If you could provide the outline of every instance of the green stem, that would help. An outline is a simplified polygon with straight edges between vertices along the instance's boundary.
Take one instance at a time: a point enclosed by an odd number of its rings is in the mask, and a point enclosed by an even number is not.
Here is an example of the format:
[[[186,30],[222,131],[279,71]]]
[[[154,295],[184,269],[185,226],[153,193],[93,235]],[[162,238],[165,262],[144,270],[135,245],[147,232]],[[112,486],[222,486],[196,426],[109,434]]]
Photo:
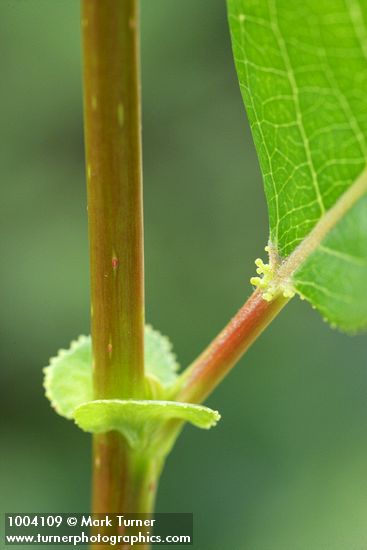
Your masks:
[[[84,119],[87,175],[91,284],[91,315],[94,367],[94,398],[138,398],[143,396],[144,382],[144,303],[141,135],[138,6],[137,0],[82,0]],[[93,483],[93,513],[149,512],[153,504],[152,488],[156,482],[151,463],[136,457],[119,434],[113,432],[94,436]],[[98,550],[105,547],[97,545]]]
[[[116,431],[94,437],[94,455],[95,459],[93,473],[93,487],[94,487],[92,508],[93,512],[102,514],[111,513],[150,513],[154,511],[154,507],[157,487],[162,466],[162,460],[158,454],[157,458],[131,449],[123,438]],[[97,532],[101,535],[124,535],[121,531],[109,527],[103,528],[99,527]],[[111,548],[111,546],[97,544],[91,547],[96,550]],[[128,544],[120,544],[116,547],[125,550],[132,548]],[[143,550],[148,550],[150,545],[138,545]]]
[[[141,396],[144,378],[143,328],[144,324],[142,189],[140,91],[138,52],[138,17],[136,0],[82,0],[82,17],[84,64],[84,110],[90,247],[92,322],[95,398],[128,398]]]
[[[178,381],[173,397],[178,401],[200,403],[211,393],[224,377],[235,365],[241,357],[269,324],[274,319],[289,300],[281,295],[269,302],[264,300],[260,290],[256,290],[228,324],[196,360],[182,374]]]

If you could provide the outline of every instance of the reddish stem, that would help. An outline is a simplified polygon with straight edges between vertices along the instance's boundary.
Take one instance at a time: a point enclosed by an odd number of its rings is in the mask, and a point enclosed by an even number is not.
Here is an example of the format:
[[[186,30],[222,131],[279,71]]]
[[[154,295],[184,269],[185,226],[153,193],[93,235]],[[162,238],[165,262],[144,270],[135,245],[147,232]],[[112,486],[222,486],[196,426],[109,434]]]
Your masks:
[[[94,368],[94,396],[101,399],[142,397],[144,392],[144,298],[141,134],[138,0],[82,0],[84,119],[86,154],[91,277],[92,333]],[[93,460],[93,513],[150,512],[155,496],[150,489],[156,482],[155,465],[133,452],[122,436],[116,432],[94,435]],[[111,548],[107,545],[94,548]]]
[[[204,351],[180,377],[175,395],[176,400],[185,402],[200,403],[211,393],[229,371],[234,366],[249,347],[276,316],[290,299],[279,296],[270,302],[264,300],[260,291],[256,290],[228,324]]]
[[[144,378],[144,307],[141,137],[138,13],[137,0],[82,0],[84,111],[90,250],[93,354],[94,358],[94,385],[96,398],[122,398],[141,397],[143,390]]]

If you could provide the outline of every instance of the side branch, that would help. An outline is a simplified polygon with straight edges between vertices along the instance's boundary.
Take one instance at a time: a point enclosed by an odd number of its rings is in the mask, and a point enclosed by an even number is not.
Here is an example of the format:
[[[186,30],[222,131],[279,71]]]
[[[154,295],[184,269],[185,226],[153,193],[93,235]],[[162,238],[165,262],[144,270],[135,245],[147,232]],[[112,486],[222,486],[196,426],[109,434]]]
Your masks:
[[[290,299],[282,296],[278,296],[270,302],[264,300],[261,291],[256,290],[234,317],[205,350],[181,375],[176,388],[175,399],[179,401],[197,403],[204,401],[241,357],[262,332],[277,315]]]

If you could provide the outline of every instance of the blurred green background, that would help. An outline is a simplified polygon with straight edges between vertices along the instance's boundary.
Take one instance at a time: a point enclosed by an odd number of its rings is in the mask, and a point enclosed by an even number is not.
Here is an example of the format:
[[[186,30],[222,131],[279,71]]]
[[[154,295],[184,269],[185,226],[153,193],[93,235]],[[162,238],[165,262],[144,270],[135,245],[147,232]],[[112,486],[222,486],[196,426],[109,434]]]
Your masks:
[[[55,352],[81,333],[89,333],[88,245],[83,158],[79,20],[78,0],[0,0],[0,45],[1,309],[1,379],[3,416],[1,487],[2,511],[34,512],[87,511],[89,506],[90,437],[52,412],[43,394],[41,369]],[[193,511],[195,515],[195,548],[202,550],[360,550],[367,547],[367,397],[366,336],[349,337],[331,330],[311,308],[297,299],[287,307],[207,403],[223,413],[219,427],[207,433],[187,427],[167,463],[159,493],[157,511]],[[233,69],[224,0],[142,0],[142,46],[147,320],[173,340],[181,364],[185,366],[224,325],[250,292],[249,278],[254,272],[253,259],[262,254],[267,238],[267,215],[259,169]]]

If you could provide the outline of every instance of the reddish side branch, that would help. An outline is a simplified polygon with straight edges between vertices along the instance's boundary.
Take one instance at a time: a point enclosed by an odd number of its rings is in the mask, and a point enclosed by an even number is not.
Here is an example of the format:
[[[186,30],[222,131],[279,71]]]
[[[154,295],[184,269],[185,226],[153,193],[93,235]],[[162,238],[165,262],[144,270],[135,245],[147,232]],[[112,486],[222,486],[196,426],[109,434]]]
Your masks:
[[[185,372],[180,381],[180,388],[176,396],[176,400],[197,403],[202,402],[214,389],[250,346],[280,311],[289,300],[281,295],[269,303],[262,298],[261,292],[257,290],[250,297],[244,305],[227,325],[206,349]]]

